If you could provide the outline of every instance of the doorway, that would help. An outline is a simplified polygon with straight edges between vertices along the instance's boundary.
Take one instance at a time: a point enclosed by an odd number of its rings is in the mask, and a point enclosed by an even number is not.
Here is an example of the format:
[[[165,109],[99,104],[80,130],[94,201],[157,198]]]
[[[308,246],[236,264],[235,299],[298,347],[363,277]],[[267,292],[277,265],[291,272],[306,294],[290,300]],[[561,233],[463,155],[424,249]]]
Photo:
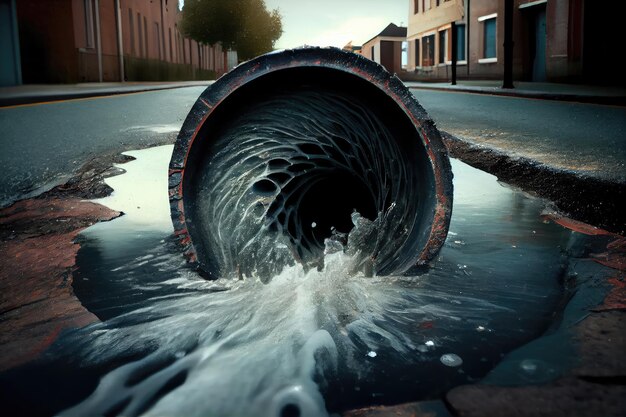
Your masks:
[[[535,6],[526,8],[524,12],[527,24],[527,61],[525,65],[528,79],[535,82],[543,82],[547,81],[546,66],[546,8],[545,3]]]

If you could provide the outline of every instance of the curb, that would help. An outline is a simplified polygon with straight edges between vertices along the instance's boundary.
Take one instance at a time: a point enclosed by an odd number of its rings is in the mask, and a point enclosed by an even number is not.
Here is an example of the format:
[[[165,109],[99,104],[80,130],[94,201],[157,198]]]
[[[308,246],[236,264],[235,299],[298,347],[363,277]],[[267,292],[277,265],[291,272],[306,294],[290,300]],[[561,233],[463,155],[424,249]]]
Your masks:
[[[461,87],[442,87],[422,85],[417,86],[407,84],[407,88],[415,90],[423,90],[477,94],[499,96],[546,100],[592,104],[622,106],[626,106],[626,96],[606,96],[575,94],[566,94],[543,92],[537,92],[526,90],[519,90],[513,89],[509,90],[505,90],[498,88],[488,89]]]
[[[488,89],[465,87],[443,87],[423,85],[411,85],[404,82],[408,89],[451,92],[523,98],[592,104],[622,106],[626,107],[626,96],[606,96],[575,94],[565,94],[542,92],[537,92],[526,90],[503,90],[498,88]],[[192,85],[177,85],[147,86],[124,89],[109,89],[68,92],[56,92],[27,94],[19,96],[0,96],[0,108],[10,106],[30,104],[96,97],[100,97],[156,91],[210,85],[211,81],[206,84]]]
[[[28,94],[13,96],[0,96],[0,108],[19,105],[33,104],[49,102],[80,99],[111,96],[140,93],[191,87],[206,87],[213,82],[207,82],[206,84],[190,85],[178,85],[180,84],[143,86],[124,88],[105,88],[93,90],[59,92],[39,93]]]
[[[500,180],[508,184],[547,199],[553,203],[556,208],[575,220],[581,221],[621,235],[626,234],[626,214],[620,202],[626,198],[626,183],[585,175],[575,171],[565,170],[542,164],[532,159],[524,157],[514,157],[504,152],[465,141],[441,130],[442,137],[451,156],[481,170],[496,176]]]

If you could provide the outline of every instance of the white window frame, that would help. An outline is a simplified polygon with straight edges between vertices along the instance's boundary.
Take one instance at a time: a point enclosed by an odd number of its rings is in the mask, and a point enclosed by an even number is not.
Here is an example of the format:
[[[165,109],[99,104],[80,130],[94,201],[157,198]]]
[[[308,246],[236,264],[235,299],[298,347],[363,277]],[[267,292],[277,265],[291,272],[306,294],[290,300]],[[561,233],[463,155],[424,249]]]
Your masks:
[[[488,20],[495,19],[496,21],[496,28],[495,51],[496,55],[495,57],[483,58],[478,59],[478,64],[484,64],[495,63],[498,61],[497,52],[497,21],[498,13],[494,13],[478,17],[478,21],[483,24],[482,27],[483,44],[482,47],[482,55],[484,56],[485,52],[484,48],[485,40],[484,38],[485,34],[485,29],[484,22]]]
[[[527,3],[521,4],[517,7],[520,9],[522,9],[538,5],[545,4],[547,3],[547,0],[536,0],[538,1],[534,1]]]

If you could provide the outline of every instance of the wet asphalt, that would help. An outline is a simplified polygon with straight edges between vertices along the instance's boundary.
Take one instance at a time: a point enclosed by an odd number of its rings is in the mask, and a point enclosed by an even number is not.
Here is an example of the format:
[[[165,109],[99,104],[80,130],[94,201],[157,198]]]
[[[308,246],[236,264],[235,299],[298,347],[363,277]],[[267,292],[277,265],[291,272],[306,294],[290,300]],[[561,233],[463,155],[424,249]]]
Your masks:
[[[169,90],[33,105],[0,108],[0,161],[3,171],[0,181],[0,207],[9,205],[15,200],[34,195],[63,182],[84,163],[103,154],[141,148],[173,142],[186,114],[205,87],[191,87]],[[466,93],[419,90],[412,91],[440,128],[462,139],[495,147],[515,155],[522,155],[546,164],[560,168],[570,169],[620,182],[626,182],[626,107],[492,96]]]
[[[411,89],[415,96],[441,129],[461,139],[499,149],[508,154],[523,156],[553,167],[580,172],[604,179],[626,183],[626,107],[487,95]]]
[[[0,206],[5,206],[20,198],[43,191],[64,181],[86,162],[104,154],[148,147],[173,142],[187,114],[204,87],[185,88],[97,98],[4,108],[0,108],[0,161],[3,171],[0,181]]]

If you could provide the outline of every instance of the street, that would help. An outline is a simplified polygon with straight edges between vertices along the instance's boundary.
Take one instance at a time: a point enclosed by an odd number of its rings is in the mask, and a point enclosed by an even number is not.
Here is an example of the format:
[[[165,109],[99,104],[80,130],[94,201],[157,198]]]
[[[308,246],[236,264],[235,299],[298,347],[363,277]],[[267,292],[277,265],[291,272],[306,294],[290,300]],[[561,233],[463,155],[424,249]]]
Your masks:
[[[84,163],[99,155],[173,142],[186,114],[205,87],[190,87],[152,92],[0,109],[0,124],[2,131],[0,162],[5,170],[0,183],[0,206],[6,206],[18,199],[37,194],[63,182]],[[579,171],[611,180],[626,181],[626,108],[619,107],[451,92],[431,91],[412,89],[415,96],[441,129],[462,139],[500,149],[514,155],[525,156],[554,167]]]
[[[33,194],[37,194],[63,182],[83,164],[92,158],[108,153],[140,148],[173,142],[189,110],[205,87],[184,88],[82,100],[77,100],[0,109],[1,145],[0,161],[4,171],[0,185],[0,207],[7,206],[17,199]]]
[[[474,94],[467,93],[434,91],[411,89],[419,102],[436,122],[439,129],[465,140],[500,149],[509,154],[526,157],[553,167],[583,172],[606,179],[626,182],[626,108],[622,107]]]

